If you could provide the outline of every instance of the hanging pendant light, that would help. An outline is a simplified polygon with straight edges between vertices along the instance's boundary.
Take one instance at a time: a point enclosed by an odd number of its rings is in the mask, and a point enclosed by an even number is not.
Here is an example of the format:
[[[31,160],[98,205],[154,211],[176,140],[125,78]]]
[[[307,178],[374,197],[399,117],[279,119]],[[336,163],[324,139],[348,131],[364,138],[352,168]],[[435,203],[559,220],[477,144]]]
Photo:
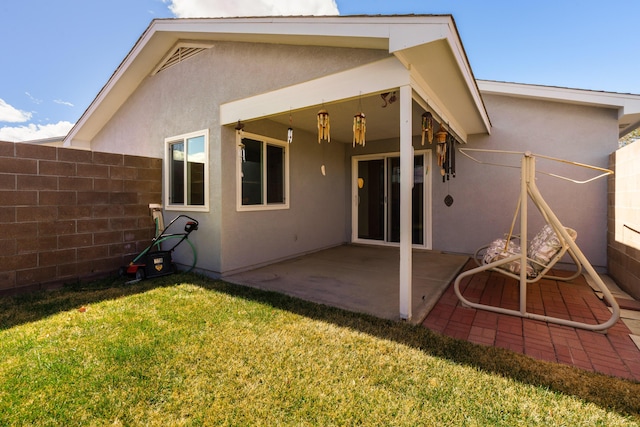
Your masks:
[[[330,142],[330,120],[328,111],[323,108],[317,114],[318,138],[318,143],[321,143],[322,140],[327,140],[325,141]]]
[[[433,117],[430,112],[426,112],[422,114],[422,146],[425,142],[425,135],[430,145],[433,141]]]
[[[359,112],[354,116],[353,123],[353,148],[356,144],[360,145],[365,146],[366,122],[365,116],[363,112]]]

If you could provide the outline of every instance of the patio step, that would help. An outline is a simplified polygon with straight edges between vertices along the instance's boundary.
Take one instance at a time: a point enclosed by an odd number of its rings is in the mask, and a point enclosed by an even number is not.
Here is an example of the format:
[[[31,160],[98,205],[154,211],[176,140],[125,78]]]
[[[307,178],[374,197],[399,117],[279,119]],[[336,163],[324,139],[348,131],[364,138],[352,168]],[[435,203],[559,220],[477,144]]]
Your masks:
[[[613,279],[606,275],[600,275],[601,279],[612,295],[620,308],[620,318],[631,332],[630,337],[640,350],[640,302],[636,300],[619,288]],[[606,303],[610,311],[612,311],[609,303],[604,298],[603,292],[594,284],[589,276],[585,275],[587,282],[599,299]]]
[[[630,299],[616,298],[616,301],[619,305],[621,309],[637,311],[640,311],[640,302],[635,300]]]

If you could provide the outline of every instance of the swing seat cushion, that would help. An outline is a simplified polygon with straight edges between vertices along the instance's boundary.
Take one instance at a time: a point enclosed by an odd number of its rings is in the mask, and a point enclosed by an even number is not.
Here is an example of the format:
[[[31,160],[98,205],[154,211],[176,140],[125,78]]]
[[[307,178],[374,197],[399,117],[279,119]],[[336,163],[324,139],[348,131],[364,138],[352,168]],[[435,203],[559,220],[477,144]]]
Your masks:
[[[528,278],[534,278],[549,266],[550,263],[564,247],[561,241],[551,226],[546,224],[536,235],[530,242],[527,253],[526,273]],[[483,258],[483,263],[487,264],[516,255],[521,254],[521,247],[512,240],[508,242],[504,239],[497,239],[488,246]],[[520,260],[516,260],[499,266],[498,267],[514,274],[519,275],[521,270]],[[574,229],[566,228],[565,229],[573,241],[577,238],[577,233]]]
[[[483,259],[483,264],[489,264],[512,256],[521,254],[521,247],[512,240],[507,241],[506,239],[496,239],[486,249]],[[499,266],[497,267],[515,274],[519,276],[521,269],[521,264],[520,260],[515,260]],[[528,261],[526,266],[527,270],[527,276],[530,277],[535,273],[532,266]]]

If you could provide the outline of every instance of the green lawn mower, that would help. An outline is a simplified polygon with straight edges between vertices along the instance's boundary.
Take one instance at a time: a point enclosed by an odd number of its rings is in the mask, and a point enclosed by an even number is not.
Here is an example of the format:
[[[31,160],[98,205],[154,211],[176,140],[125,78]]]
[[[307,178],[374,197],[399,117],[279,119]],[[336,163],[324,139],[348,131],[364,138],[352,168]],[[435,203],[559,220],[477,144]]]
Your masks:
[[[119,272],[120,276],[135,277],[135,281],[168,275],[177,272],[177,267],[173,259],[173,253],[183,242],[187,242],[187,249],[181,251],[181,264],[187,267],[186,271],[190,271],[195,267],[197,260],[197,254],[194,245],[189,239],[189,235],[198,228],[198,221],[186,215],[179,215],[170,222],[166,228],[162,229],[162,221],[156,218],[156,236],[148,247],[135,257],[128,266],[121,267]],[[183,232],[177,233],[170,232],[171,228],[175,230],[184,223]]]

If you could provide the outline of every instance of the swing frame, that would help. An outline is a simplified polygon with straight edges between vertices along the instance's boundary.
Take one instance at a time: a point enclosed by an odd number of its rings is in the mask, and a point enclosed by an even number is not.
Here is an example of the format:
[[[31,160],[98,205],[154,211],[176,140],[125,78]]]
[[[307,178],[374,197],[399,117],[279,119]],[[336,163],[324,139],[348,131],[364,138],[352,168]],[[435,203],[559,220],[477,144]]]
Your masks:
[[[482,162],[467,153],[471,151],[521,155],[521,182],[518,208],[520,212],[520,253],[502,258],[466,271],[458,275],[454,282],[454,291],[459,300],[467,307],[526,318],[604,333],[616,323],[620,316],[620,308],[614,297],[567,230],[562,224],[540,193],[535,182],[536,169],[535,164],[536,156],[541,158],[599,171],[599,175],[584,181],[580,181],[551,173],[539,172],[558,178],[581,184],[595,180],[614,173],[611,170],[541,155],[535,155],[530,152],[517,152],[511,151],[459,148],[462,154],[478,163],[497,166],[514,167],[508,165]],[[543,278],[566,281],[573,280],[584,271],[600,290],[612,309],[612,315],[605,323],[592,324],[527,312],[527,285]],[[467,277],[489,270],[511,277],[519,281],[519,311],[496,306],[472,302],[465,298],[460,291],[460,283]],[[526,264],[532,260],[528,256],[527,227],[528,223],[527,206],[530,198],[546,221],[554,230],[562,246],[558,253],[549,261],[535,278],[528,278]],[[566,252],[576,264],[577,272],[569,277],[548,276],[547,274]],[[500,267],[518,260],[520,264],[519,276]],[[505,247],[510,240],[517,215],[517,210],[509,235],[505,242]],[[485,248],[484,246],[476,251],[476,255]]]

